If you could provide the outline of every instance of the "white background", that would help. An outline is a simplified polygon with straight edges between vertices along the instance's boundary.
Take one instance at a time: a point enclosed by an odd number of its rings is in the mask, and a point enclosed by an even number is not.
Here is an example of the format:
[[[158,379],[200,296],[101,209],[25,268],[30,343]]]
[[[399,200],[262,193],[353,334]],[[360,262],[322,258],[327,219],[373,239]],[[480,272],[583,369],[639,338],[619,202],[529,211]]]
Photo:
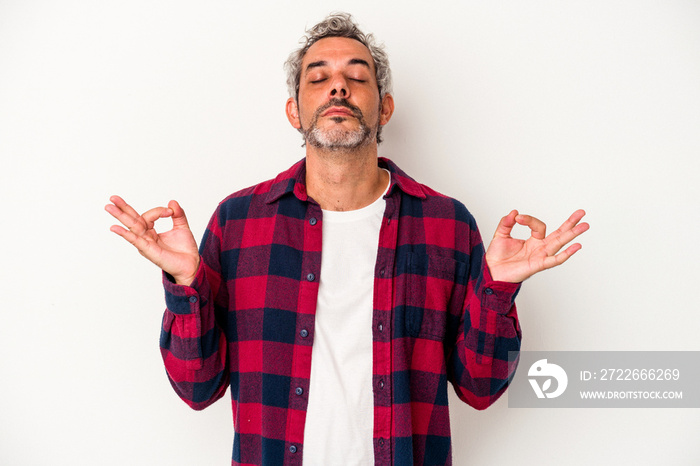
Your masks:
[[[282,64],[305,30],[333,10],[347,10],[387,45],[395,78],[396,114],[385,130],[381,151],[421,182],[465,202],[488,241],[499,218],[513,208],[536,215],[554,228],[577,208],[586,208],[592,228],[582,238],[583,250],[562,268],[542,273],[525,283],[518,300],[526,350],[697,350],[699,254],[698,185],[700,146],[700,3],[692,1],[412,1],[294,2],[174,1],[0,0],[0,177],[2,317],[0,321],[0,462],[4,465],[229,465],[233,430],[227,398],[202,412],[190,411],[171,390],[159,357],[158,338],[163,305],[159,271],[108,229],[113,222],[103,208],[111,194],[119,194],[141,211],[178,198],[199,238],[216,204],[229,193],[276,175],[303,156],[300,135],[290,127],[283,113],[286,92]],[[506,395],[487,411],[476,412],[450,395],[455,465],[699,464],[700,413],[695,409],[508,409]]]

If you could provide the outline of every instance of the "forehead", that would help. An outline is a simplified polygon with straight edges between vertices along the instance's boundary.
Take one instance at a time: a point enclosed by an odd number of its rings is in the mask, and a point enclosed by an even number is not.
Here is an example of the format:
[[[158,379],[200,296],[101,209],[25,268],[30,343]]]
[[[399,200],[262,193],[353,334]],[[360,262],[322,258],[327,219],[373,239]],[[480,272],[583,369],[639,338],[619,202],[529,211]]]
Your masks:
[[[360,59],[364,60],[369,64],[372,71],[374,72],[374,62],[368,48],[360,42],[354,39],[343,37],[328,37],[315,42],[307,51],[302,61],[302,72],[304,72],[308,64],[321,61],[325,61],[329,64],[345,64],[353,59]]]

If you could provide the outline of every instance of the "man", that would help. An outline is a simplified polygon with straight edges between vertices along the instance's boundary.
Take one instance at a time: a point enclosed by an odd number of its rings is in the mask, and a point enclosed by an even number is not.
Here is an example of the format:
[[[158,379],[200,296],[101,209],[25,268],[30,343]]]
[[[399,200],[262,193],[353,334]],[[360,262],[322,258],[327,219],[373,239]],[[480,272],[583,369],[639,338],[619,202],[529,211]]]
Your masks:
[[[538,271],[561,264],[581,247],[577,243],[560,252],[561,248],[589,228],[577,210],[558,230],[546,237],[543,222],[513,210],[502,219],[486,253],[473,218],[462,204],[415,182],[390,161],[377,156],[381,127],[389,122],[394,109],[387,56],[370,35],[362,34],[348,14],[332,15],[308,31],[306,44],[291,55],[286,65],[291,96],[285,105],[288,119],[304,136],[307,157],[274,179],[236,193],[223,200],[210,221],[199,250],[180,205],[174,201],[140,215],[116,195],[105,209],[127,227],[113,226],[112,230],[134,245],[140,253],[163,269],[167,306],[160,343],[167,372],[176,392],[194,409],[204,409],[231,388],[235,433],[232,464],[451,464],[451,445],[447,399],[448,380],[462,400],[480,410],[492,404],[504,391],[516,368],[507,351],[519,351],[521,335],[513,300],[521,282]],[[509,236],[515,223],[531,228],[531,236],[526,242]],[[155,220],[172,217],[173,230],[158,234],[154,229]]]

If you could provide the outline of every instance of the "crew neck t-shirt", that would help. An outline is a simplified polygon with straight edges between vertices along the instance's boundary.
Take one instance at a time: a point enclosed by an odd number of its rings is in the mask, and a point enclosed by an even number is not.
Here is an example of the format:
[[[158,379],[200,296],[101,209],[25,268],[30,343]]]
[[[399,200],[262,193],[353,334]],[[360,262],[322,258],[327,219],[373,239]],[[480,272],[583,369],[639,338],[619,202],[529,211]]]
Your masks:
[[[384,197],[386,191],[375,202],[361,209],[350,211],[323,211],[322,230],[323,240],[319,289],[317,302],[308,404],[304,436],[303,464],[307,466],[350,465],[374,464],[373,429],[372,342],[373,288],[380,227],[386,204]]]

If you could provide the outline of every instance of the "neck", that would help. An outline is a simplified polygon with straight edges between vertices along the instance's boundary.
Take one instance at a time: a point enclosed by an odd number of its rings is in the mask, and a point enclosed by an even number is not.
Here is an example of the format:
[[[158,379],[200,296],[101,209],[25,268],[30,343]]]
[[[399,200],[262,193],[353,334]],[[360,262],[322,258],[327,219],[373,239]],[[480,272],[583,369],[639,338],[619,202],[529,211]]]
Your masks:
[[[317,148],[307,146],[306,165],[306,175],[307,193],[325,210],[342,211],[357,210],[370,204],[380,197],[389,181],[389,175],[377,165],[377,148],[375,144],[350,151],[322,151]]]

